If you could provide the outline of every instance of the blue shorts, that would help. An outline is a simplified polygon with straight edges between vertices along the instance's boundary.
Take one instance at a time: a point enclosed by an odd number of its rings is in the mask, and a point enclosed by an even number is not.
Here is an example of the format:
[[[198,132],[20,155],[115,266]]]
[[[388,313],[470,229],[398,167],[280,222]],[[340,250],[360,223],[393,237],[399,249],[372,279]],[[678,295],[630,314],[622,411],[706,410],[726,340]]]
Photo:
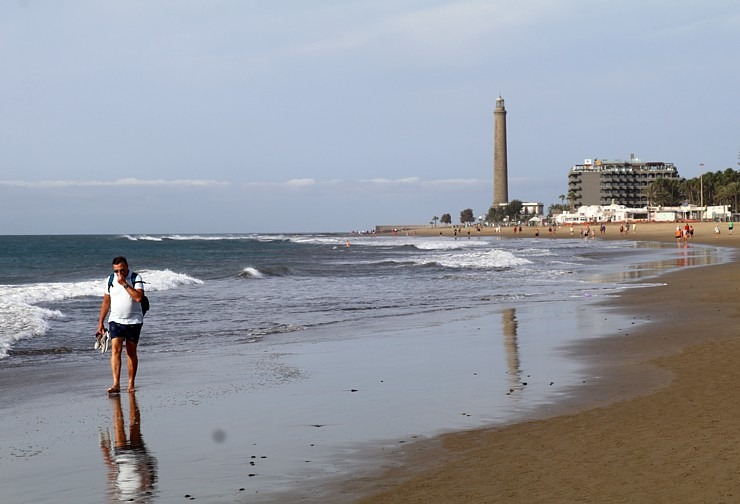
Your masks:
[[[122,324],[114,322],[109,322],[109,334],[112,339],[119,338],[138,344],[140,334],[143,324]]]

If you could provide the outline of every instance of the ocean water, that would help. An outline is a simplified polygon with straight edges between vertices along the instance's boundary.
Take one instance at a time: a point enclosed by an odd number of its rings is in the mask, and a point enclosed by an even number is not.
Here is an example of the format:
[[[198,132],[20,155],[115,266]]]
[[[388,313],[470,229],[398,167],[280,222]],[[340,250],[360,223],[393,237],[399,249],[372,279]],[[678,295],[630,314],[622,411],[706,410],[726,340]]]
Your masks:
[[[135,502],[173,502],[197,488],[201,502],[291,502],[268,496],[314,478],[349,471],[359,446],[524,418],[536,406],[556,401],[583,380],[584,363],[571,361],[562,348],[587,338],[605,336],[633,323],[592,309],[593,301],[608,302],[624,288],[659,283],[663,271],[727,261],[731,252],[712,247],[681,248],[628,241],[417,237],[413,236],[277,235],[198,235],[0,236],[0,412],[5,420],[0,445],[0,481],[10,502],[99,501],[116,488],[107,488],[102,477],[88,492],[90,474],[102,472],[97,432],[107,432],[112,416],[101,392],[110,384],[106,361],[92,348],[101,300],[114,255],[126,255],[131,269],[142,275],[152,307],[146,318],[140,346],[141,367],[137,384],[142,431],[160,476]],[[38,427],[61,420],[72,429],[43,434]],[[56,469],[71,457],[78,463],[60,474]],[[249,493],[249,500],[225,493],[242,488]]]
[[[98,236],[0,236],[0,366],[42,364],[48,360],[71,360],[88,357],[101,297],[114,255],[126,255],[131,268],[143,275],[153,308],[146,321],[145,340],[159,351],[177,351],[183,338],[201,345],[222,345],[226,339],[242,344],[348,321],[385,320],[392,324],[404,316],[443,311],[447,313],[502,303],[527,304],[610,289],[636,271],[625,266],[637,253],[634,242],[469,239],[319,235],[106,235]],[[593,257],[593,251],[613,250],[621,255],[609,258],[609,266]],[[677,252],[669,248],[662,256],[651,249],[650,261],[671,260]],[[618,273],[610,278],[599,275],[611,271]]]

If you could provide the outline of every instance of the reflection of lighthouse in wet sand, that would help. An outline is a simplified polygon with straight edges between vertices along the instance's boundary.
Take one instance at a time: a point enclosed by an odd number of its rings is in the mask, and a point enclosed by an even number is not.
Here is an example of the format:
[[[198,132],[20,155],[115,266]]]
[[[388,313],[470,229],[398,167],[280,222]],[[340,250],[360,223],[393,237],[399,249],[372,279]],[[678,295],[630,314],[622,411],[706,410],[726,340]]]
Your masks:
[[[496,104],[494,112],[494,156],[493,205],[497,206],[508,203],[508,172],[507,149],[506,116],[506,111],[503,98],[500,95],[496,100]]]
[[[521,389],[521,375],[519,353],[517,337],[517,322],[514,308],[503,309],[502,315],[504,342],[506,357],[507,373],[509,377],[509,386],[510,392]]]

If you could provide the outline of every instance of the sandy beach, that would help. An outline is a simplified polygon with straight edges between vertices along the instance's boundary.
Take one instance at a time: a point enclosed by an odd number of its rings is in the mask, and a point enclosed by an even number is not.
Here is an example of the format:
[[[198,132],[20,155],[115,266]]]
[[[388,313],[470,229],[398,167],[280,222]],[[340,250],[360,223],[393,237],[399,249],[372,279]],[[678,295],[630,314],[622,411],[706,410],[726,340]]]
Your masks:
[[[543,411],[540,419],[504,427],[460,432],[416,444],[396,456],[403,461],[400,468],[391,468],[379,477],[351,483],[344,491],[383,489],[359,502],[366,504],[386,503],[603,502],[735,502],[740,498],[737,483],[740,473],[740,403],[734,391],[740,381],[740,339],[735,324],[738,317],[740,269],[735,262],[729,264],[682,269],[659,278],[666,285],[628,290],[619,300],[617,309],[647,323],[612,337],[589,342],[574,350],[588,356],[609,380],[609,386],[584,387],[582,396],[557,411]],[[738,247],[740,236],[728,234],[727,223],[720,224],[721,235],[715,236],[713,223],[693,223],[696,243]],[[640,224],[629,239],[673,242],[676,223]],[[625,239],[614,224],[601,239]],[[534,229],[525,227],[523,237],[533,237]],[[571,238],[566,227],[555,236]],[[540,239],[549,239],[546,228],[540,229]],[[437,228],[418,232],[440,234]]]

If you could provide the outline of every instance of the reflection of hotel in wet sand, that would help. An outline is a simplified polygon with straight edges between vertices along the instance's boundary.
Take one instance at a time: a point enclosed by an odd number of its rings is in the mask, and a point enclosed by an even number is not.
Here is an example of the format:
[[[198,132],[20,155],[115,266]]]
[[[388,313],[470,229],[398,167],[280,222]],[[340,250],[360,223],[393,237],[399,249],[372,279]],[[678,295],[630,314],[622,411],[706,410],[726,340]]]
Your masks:
[[[506,355],[507,374],[509,378],[509,387],[511,392],[521,389],[522,385],[519,352],[517,337],[517,330],[518,324],[516,318],[515,308],[507,308],[502,311],[502,331],[504,338],[504,344]]]

